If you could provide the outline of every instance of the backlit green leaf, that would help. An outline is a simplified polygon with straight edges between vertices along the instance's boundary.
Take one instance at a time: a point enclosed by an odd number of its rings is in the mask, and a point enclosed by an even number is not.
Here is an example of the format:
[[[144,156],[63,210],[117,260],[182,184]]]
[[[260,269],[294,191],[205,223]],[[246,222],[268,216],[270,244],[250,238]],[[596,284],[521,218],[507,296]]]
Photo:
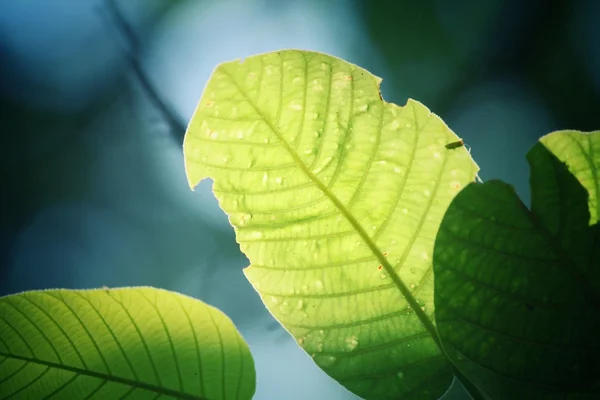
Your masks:
[[[19,399],[196,399],[251,399],[255,389],[255,376],[253,360],[246,344],[230,320],[218,310],[190,297],[168,291],[145,287],[133,288],[94,290],[52,290],[25,292],[0,298],[0,397]]]
[[[261,55],[219,65],[211,76],[184,139],[186,170],[191,187],[208,176],[214,180],[214,192],[235,230],[238,243],[252,264],[244,272],[270,311],[323,370],[357,395],[375,399],[437,399],[448,387],[454,374],[434,339],[432,262],[433,242],[443,214],[456,193],[475,178],[478,169],[463,146],[451,144],[460,140],[441,120],[420,103],[410,100],[404,108],[382,101],[379,90],[380,79],[365,70],[336,58],[319,53],[290,50]]]
[[[468,185],[452,202],[443,221],[436,241],[434,257],[436,318],[441,339],[448,354],[464,374],[496,399],[600,398],[600,342],[598,334],[600,325],[600,231],[598,223],[600,214],[600,131],[589,133],[562,130],[543,137],[527,155],[531,170],[532,204],[530,211],[523,205],[512,187],[499,181]]]

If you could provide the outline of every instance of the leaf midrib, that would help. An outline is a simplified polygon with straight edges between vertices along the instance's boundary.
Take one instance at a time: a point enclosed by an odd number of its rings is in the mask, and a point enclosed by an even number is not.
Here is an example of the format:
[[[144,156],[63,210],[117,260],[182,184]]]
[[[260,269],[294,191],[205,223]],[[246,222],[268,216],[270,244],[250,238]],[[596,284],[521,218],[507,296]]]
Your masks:
[[[8,358],[14,359],[58,369],[73,372],[79,375],[83,375],[101,379],[106,381],[124,384],[133,387],[147,390],[156,393],[172,396],[178,399],[189,400],[209,400],[207,398],[190,394],[143,382],[104,373],[57,363],[36,358],[22,356],[10,353],[7,353],[0,351],[0,356]]]
[[[437,332],[432,322],[421,308],[417,300],[415,299],[407,286],[397,274],[383,253],[371,239],[367,233],[346,207],[342,203],[316,175],[311,172],[298,155],[268,117],[257,106],[248,96],[224,65],[220,68],[250,105],[277,138],[280,143],[300,168],[306,175],[338,209],[353,227],[381,264],[385,271],[392,280],[420,321],[441,351],[443,351]]]

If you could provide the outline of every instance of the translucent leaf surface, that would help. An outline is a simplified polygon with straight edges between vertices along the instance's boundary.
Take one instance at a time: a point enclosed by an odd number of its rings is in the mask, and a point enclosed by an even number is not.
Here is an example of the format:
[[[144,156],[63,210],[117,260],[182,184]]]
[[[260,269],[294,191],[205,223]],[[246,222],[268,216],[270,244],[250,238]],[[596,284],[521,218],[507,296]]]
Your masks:
[[[230,320],[218,310],[192,298],[168,291],[145,287],[103,290],[53,290],[26,292],[0,298],[0,397],[15,399],[226,399],[251,399],[255,389],[255,376],[253,360],[246,344]]]
[[[261,55],[219,65],[212,74],[185,136],[184,147],[187,174],[191,187],[208,176],[214,180],[214,192],[235,230],[238,243],[252,264],[244,272],[270,311],[323,370],[357,395],[375,399],[437,399],[448,387],[454,374],[434,340],[432,264],[433,241],[442,217],[451,199],[464,185],[474,180],[478,169],[456,135],[421,103],[410,100],[404,108],[382,101],[379,90],[380,79],[365,70],[336,58],[318,53],[292,50]]]
[[[498,181],[469,185],[453,200],[443,221],[436,241],[434,257],[436,318],[441,339],[448,354],[464,374],[496,399],[534,398],[600,398],[600,341],[597,336],[600,325],[600,235],[598,222],[600,213],[600,131],[589,133],[562,130],[543,137],[527,156],[531,169],[532,206],[530,211],[523,205],[511,186]]]

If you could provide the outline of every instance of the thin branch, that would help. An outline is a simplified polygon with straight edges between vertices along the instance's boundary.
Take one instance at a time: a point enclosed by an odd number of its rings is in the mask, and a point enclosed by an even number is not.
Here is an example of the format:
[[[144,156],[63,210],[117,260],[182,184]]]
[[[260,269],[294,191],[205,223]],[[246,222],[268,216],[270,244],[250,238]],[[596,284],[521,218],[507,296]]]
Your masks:
[[[105,0],[106,8],[113,23],[127,43],[129,50],[126,54],[127,59],[137,79],[140,83],[145,93],[150,101],[162,116],[170,128],[173,133],[181,142],[186,129],[186,125],[182,118],[163,100],[158,91],[158,90],[142,67],[139,55],[141,48],[141,43],[128,20],[126,19],[114,0]]]

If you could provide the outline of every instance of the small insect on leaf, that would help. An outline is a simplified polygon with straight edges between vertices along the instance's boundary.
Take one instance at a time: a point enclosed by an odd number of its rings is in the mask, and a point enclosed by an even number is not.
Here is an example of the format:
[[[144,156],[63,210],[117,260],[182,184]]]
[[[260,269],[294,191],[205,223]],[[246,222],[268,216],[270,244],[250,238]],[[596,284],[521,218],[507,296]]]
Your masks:
[[[378,265],[377,269],[380,270],[383,268],[381,264],[379,265]],[[388,255],[388,252],[384,252],[383,255],[385,257],[389,256]]]
[[[460,139],[459,141],[449,143],[444,146],[448,149],[455,149],[464,146],[464,140]]]

